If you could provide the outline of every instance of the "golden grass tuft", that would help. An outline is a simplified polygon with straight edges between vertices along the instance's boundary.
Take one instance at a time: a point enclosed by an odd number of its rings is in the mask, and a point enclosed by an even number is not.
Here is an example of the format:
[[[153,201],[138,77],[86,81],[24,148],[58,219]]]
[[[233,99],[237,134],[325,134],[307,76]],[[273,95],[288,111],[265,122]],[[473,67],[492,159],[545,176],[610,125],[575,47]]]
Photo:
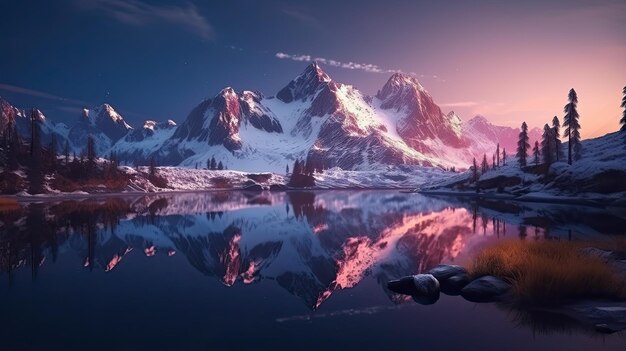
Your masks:
[[[579,298],[595,298],[626,299],[626,280],[621,276],[608,264],[601,259],[584,254],[580,249],[586,247],[620,247],[624,244],[623,240],[613,245],[607,242],[602,242],[597,245],[586,242],[556,241],[541,241],[507,240],[487,248],[476,256],[469,269],[470,273],[475,276],[492,275],[506,280],[513,285],[513,291],[518,303],[525,304],[556,304]]]
[[[16,199],[12,198],[2,197],[0,197],[0,211],[5,211],[16,210],[20,209],[20,206]]]

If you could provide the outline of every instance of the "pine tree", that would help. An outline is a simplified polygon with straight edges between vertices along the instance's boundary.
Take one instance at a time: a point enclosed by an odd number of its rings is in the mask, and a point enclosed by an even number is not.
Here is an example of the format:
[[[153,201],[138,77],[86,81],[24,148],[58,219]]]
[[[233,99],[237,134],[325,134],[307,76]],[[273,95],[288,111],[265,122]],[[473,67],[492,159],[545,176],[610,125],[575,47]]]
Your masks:
[[[495,171],[496,167],[496,155],[494,154],[495,155],[491,155],[493,156],[492,165],[492,169],[494,169]]]
[[[526,122],[523,122],[522,124],[518,142],[517,153],[518,161],[521,168],[527,165],[527,152],[530,147],[528,133],[528,128]]]
[[[539,142],[537,141],[536,140],[533,149],[533,153],[535,166],[539,164],[540,151],[539,146]]]
[[[563,157],[560,136],[560,122],[557,116],[554,116],[552,123],[553,132],[554,140],[554,145],[556,161],[558,161]]]
[[[554,146],[553,129],[547,124],[545,124],[542,138],[541,147],[541,152],[543,156],[543,163],[550,165],[554,160],[553,156],[554,158],[553,144]]]
[[[484,154],[483,159],[481,165],[481,173],[486,173],[488,169],[488,165],[486,157],[486,154]]]
[[[217,168],[217,164],[216,161],[214,157],[212,157],[210,162],[210,166],[209,169],[214,170],[218,169]]]
[[[500,147],[499,143],[497,143],[496,156],[497,165],[499,168],[500,164]]]
[[[36,109],[31,109],[31,142],[30,155],[32,158],[36,151],[39,152],[41,147],[40,132],[38,113]]]
[[[477,162],[475,157],[473,158],[472,173],[472,181],[475,182],[479,179],[478,167]]]
[[[286,168],[286,174],[289,174],[289,166],[287,163]]]
[[[568,102],[564,108],[564,113],[565,113],[563,125],[565,128],[564,135],[566,135],[568,139],[568,163],[571,165],[574,159],[579,159],[580,157],[581,146],[580,141],[580,130],[579,115],[577,111],[577,106],[578,100],[577,95],[574,89],[570,89],[568,96]]]
[[[51,140],[49,145],[48,148],[49,162],[50,170],[55,172],[57,163],[56,138],[54,132],[51,136]]]
[[[153,155],[150,159],[149,168],[149,175],[151,176],[155,176],[156,174],[156,162],[154,157]]]
[[[42,152],[40,141],[40,136],[39,121],[37,113],[34,108],[31,112],[31,135],[30,164],[28,173],[29,191],[32,194],[38,194],[43,192],[44,172],[42,165],[43,161]]]
[[[623,89],[623,96],[622,101],[620,106],[624,109],[622,117],[620,121],[622,125],[620,129],[621,133],[623,133],[624,141],[625,145],[626,143],[626,85]]]
[[[298,159],[296,159],[296,160],[294,163],[292,174],[302,174],[302,168],[301,161]]]
[[[96,157],[95,143],[93,137],[89,134],[87,141],[87,146],[86,153],[87,159],[89,163],[95,163]]]
[[[224,168],[222,161],[219,161],[218,165],[217,166],[217,170],[223,170]]]
[[[9,121],[9,124],[7,128],[8,135],[7,138],[8,143],[7,148],[7,168],[10,170],[14,170],[18,169],[19,165],[19,155],[21,148],[21,141],[19,135],[17,131],[17,127],[14,121]]]
[[[306,175],[311,176],[314,172],[315,171],[314,162],[310,159],[309,159],[304,162],[303,170],[304,169],[303,173]]]
[[[506,164],[506,159],[507,155],[506,150],[507,149],[503,148],[502,159],[502,163],[504,167]]]
[[[69,162],[69,142],[70,141],[66,140],[64,148],[65,164],[67,166]]]

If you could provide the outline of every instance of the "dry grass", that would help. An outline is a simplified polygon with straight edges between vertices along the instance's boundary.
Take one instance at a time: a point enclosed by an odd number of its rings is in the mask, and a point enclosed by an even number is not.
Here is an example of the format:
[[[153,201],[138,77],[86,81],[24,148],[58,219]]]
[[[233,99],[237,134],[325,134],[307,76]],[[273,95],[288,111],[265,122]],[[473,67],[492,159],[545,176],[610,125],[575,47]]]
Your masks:
[[[0,197],[0,211],[8,211],[17,210],[21,208],[19,204],[16,199],[3,197]]]
[[[616,242],[608,242],[592,243],[564,241],[531,241],[513,240],[501,242],[482,251],[474,260],[469,270],[473,276],[492,275],[505,279],[511,283],[518,302],[522,304],[548,304],[561,303],[571,299],[582,298],[599,298],[626,299],[626,280],[615,272],[612,267],[601,259],[583,254],[580,249],[589,246],[614,249],[626,244],[626,240],[621,239]]]

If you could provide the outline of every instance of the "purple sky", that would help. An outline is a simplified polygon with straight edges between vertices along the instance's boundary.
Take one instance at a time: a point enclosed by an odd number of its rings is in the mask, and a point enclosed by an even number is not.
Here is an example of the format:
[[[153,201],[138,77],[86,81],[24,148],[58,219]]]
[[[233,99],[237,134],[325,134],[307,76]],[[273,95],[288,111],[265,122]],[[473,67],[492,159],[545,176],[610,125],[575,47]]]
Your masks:
[[[50,116],[67,121],[74,119],[82,107],[108,102],[117,108],[134,125],[147,118],[182,120],[196,103],[225,87],[259,90],[271,96],[305,68],[307,59],[323,58],[326,71],[336,80],[354,85],[369,94],[374,94],[395,70],[415,74],[445,111],[455,110],[464,120],[481,113],[495,123],[517,127],[524,119],[532,126],[541,126],[555,115],[561,117],[568,90],[573,86],[578,92],[583,137],[597,136],[618,129],[620,95],[626,81],[626,1],[447,1],[443,2],[423,1],[274,1],[200,2],[120,0],[60,1],[5,1],[0,3],[0,13],[11,14],[0,21],[4,52],[1,58],[0,94],[20,107],[39,106]]]

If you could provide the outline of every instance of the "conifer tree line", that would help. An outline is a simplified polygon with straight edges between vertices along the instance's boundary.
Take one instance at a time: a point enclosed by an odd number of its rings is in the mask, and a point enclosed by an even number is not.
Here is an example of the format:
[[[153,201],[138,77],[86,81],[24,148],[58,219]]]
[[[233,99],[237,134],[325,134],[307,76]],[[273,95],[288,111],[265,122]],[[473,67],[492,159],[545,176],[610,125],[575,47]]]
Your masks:
[[[565,159],[563,152],[561,137],[561,124],[558,116],[554,116],[550,124],[546,123],[543,128],[542,139],[540,143],[536,142],[532,150],[532,154],[536,166],[541,162],[548,165]],[[575,161],[580,159],[582,149],[580,133],[581,126],[579,120],[580,116],[577,110],[578,99],[577,94],[573,88],[568,92],[568,101],[564,108],[563,128],[564,127],[563,137],[567,138],[568,144],[568,150],[567,161],[570,165]],[[530,147],[528,143],[528,127],[523,121],[519,137],[517,153],[518,161],[520,167],[525,167],[527,164],[528,151]]]
[[[315,159],[310,158],[305,161],[300,159],[296,159],[293,165],[292,169],[292,173],[290,175],[288,185],[294,187],[309,187],[315,185],[315,180],[313,176],[315,172],[321,173],[323,170],[323,166],[321,162],[314,161]]]
[[[106,179],[114,178],[119,175],[117,156],[112,153],[109,159],[103,163],[101,167],[98,167],[95,143],[93,136],[89,135],[84,153],[79,158],[75,155],[70,158],[70,148],[67,140],[64,145],[60,157],[58,150],[58,141],[53,133],[48,144],[43,145],[41,138],[41,129],[42,117],[37,109],[32,109],[29,116],[30,138],[21,139],[17,129],[15,118],[7,118],[7,124],[4,129],[0,131],[1,135],[0,142],[0,165],[8,171],[15,171],[21,168],[25,171],[28,184],[28,192],[32,194],[44,193],[46,180],[46,176],[51,175],[71,181],[93,178]],[[13,187],[3,184],[3,191],[18,192],[17,184],[21,180],[14,178],[6,181],[15,183]]]
[[[536,141],[531,148],[528,132],[528,124],[524,121],[521,125],[517,144],[516,155],[519,167],[526,167],[528,163],[529,151],[533,152],[531,161],[536,165],[545,164],[566,160],[570,165],[581,158],[582,148],[580,132],[581,127],[579,114],[577,110],[578,104],[578,97],[575,89],[570,89],[567,98],[567,102],[563,109],[564,115],[562,125],[558,116],[554,116],[549,124],[544,125],[541,141]],[[492,170],[506,165],[506,149],[501,152],[499,142],[496,146],[495,153],[492,157]],[[621,106],[623,113],[620,122],[621,126],[620,130],[623,134],[624,141],[626,145],[626,87],[623,87]],[[471,168],[473,180],[477,180],[480,176],[477,162],[474,158]],[[489,170],[485,153],[479,170],[483,173]],[[561,137],[568,141],[566,158],[563,152]],[[561,136],[561,127],[565,128]]]
[[[222,170],[227,169],[222,162],[222,161],[217,162],[214,156],[213,156],[209,159],[207,159],[207,166],[206,168],[210,170]]]
[[[624,144],[626,144],[626,87],[625,85],[622,92],[623,96],[620,107],[621,106],[623,110],[623,112],[622,117],[620,121],[621,126],[620,131],[623,134]]]

